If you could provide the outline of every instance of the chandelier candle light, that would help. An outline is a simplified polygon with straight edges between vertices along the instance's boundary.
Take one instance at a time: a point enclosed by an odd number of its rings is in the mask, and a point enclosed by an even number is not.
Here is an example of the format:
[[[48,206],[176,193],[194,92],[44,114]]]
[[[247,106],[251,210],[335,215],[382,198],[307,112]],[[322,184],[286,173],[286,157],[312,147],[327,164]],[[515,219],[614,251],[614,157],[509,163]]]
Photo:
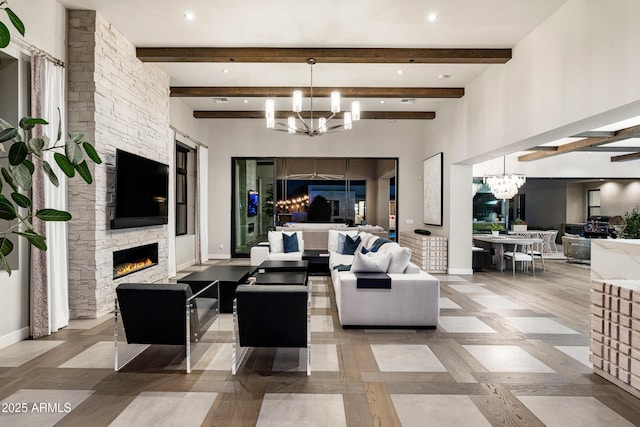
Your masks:
[[[310,119],[308,124],[300,113],[302,110],[302,90],[295,90],[293,93],[292,111],[297,114],[297,117],[293,115],[289,116],[286,124],[275,121],[275,104],[273,99],[266,99],[266,125],[268,129],[276,130],[286,132],[293,135],[306,135],[311,137],[338,130],[347,130],[352,129],[353,122],[360,120],[360,103],[354,100],[351,105],[351,111],[344,112],[343,119],[343,124],[330,126],[327,124],[341,111],[340,104],[340,93],[337,91],[331,92],[331,115],[327,118],[323,117],[319,117],[317,121],[317,127],[314,127],[313,94],[313,65],[317,62],[312,57],[307,61],[311,68],[310,91]],[[297,126],[300,121],[301,127]]]

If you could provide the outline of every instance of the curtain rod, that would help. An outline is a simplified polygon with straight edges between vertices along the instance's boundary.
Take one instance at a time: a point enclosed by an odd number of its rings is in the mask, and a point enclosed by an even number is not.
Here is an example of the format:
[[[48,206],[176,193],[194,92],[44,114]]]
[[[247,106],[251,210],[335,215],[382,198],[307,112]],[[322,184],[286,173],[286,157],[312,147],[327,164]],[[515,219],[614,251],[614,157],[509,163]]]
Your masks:
[[[192,137],[182,131],[178,129],[172,125],[170,125],[170,128],[175,132],[181,136],[202,147],[209,148],[204,144]]]
[[[47,52],[43,50],[38,48],[34,45],[17,36],[13,35],[12,34],[11,41],[20,47],[24,49],[29,50],[32,54],[43,57],[58,66],[65,67],[65,63]]]

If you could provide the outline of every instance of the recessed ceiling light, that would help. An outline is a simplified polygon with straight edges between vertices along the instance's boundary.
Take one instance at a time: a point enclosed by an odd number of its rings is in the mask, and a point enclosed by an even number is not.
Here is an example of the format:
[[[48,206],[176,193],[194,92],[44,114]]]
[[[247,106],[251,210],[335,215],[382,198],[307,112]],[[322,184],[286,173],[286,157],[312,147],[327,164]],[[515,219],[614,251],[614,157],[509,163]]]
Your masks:
[[[403,74],[403,70],[402,69],[398,69],[397,72],[398,75],[402,75]]]
[[[228,74],[229,73],[229,69],[222,69],[222,71],[224,74]]]
[[[227,104],[230,102],[228,98],[222,97],[215,97],[211,99],[216,104]]]
[[[195,15],[192,11],[188,11],[184,13],[184,16],[185,20],[189,21],[193,21],[195,19]]]
[[[427,17],[428,22],[433,23],[437,21],[438,20],[438,16],[436,13],[432,12],[433,13],[429,13]]]
[[[244,101],[243,99],[243,103],[246,103],[244,104],[248,103],[248,101],[246,98]]]
[[[384,100],[380,100],[380,104],[384,104],[386,102]]]
[[[451,77],[451,75],[449,74],[441,74],[437,77],[440,79],[447,79]]]

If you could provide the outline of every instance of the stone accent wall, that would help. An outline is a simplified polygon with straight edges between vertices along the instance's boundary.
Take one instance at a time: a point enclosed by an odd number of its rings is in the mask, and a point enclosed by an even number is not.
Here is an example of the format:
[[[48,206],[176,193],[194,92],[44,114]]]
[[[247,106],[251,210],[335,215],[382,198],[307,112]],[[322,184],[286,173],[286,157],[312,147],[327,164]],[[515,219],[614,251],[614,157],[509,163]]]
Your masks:
[[[168,229],[167,225],[116,230],[111,230],[109,224],[113,211],[115,154],[117,148],[168,164],[173,153],[173,139],[169,124],[169,77],[153,64],[144,64],[136,58],[135,47],[98,14],[94,11],[69,10],[68,15],[68,129],[86,134],[87,141],[92,141],[104,160],[103,164],[91,167],[95,183],[89,187],[80,178],[69,182],[69,209],[74,218],[69,225],[69,293],[71,318],[94,318],[114,310],[115,286],[121,282],[145,282],[166,281],[168,277]],[[113,251],[155,242],[159,245],[159,265],[113,281]]]

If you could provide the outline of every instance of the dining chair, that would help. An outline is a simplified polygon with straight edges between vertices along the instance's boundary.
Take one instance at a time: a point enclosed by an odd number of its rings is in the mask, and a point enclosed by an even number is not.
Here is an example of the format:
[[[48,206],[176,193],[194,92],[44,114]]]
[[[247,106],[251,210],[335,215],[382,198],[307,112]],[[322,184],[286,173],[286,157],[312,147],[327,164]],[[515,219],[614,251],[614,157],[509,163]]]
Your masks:
[[[515,276],[515,271],[516,263],[519,262],[525,263],[530,262],[532,267],[533,276],[535,276],[535,264],[533,252],[533,244],[525,244],[519,243],[512,246],[514,246],[512,251],[504,251],[503,258],[511,260],[512,268],[513,275]],[[524,270],[524,263],[523,265],[523,272]],[[520,247],[520,250],[517,248]]]

